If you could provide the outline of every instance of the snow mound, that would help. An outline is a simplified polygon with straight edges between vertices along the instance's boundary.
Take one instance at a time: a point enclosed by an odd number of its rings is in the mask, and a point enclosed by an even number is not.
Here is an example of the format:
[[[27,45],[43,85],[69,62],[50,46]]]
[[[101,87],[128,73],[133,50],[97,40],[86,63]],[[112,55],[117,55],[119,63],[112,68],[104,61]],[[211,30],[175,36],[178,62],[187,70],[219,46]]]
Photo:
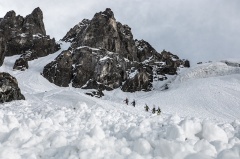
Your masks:
[[[8,107],[8,104],[4,104],[0,110],[0,128],[0,145],[0,158],[23,159],[41,158],[46,159],[50,158],[54,159],[81,158],[172,158],[176,159],[209,158],[215,158],[219,159],[228,158],[239,158],[240,132],[240,122],[236,121],[232,123],[221,124],[217,124],[208,120],[202,120],[195,118],[179,118],[179,122],[172,122],[173,117],[165,116],[155,116],[151,117],[133,114],[114,108],[110,110],[97,105],[91,106],[85,103],[77,104],[81,109],[75,109],[72,107],[42,107],[37,110],[33,109],[26,103],[19,101],[14,104],[22,109],[16,109],[16,107]],[[137,131],[141,133],[136,134]]]
[[[189,69],[179,75],[178,80],[182,82],[182,81],[186,81],[192,79],[204,78],[220,76],[235,74],[239,74],[240,72],[240,63],[228,61],[223,61],[221,62],[216,62],[204,64]]]

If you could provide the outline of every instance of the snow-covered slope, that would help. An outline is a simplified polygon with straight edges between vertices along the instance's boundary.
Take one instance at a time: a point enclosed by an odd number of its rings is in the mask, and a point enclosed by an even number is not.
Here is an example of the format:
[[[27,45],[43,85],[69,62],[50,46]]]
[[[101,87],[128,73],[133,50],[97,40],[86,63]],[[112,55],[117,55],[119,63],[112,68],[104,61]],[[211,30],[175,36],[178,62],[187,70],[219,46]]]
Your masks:
[[[184,72],[178,77],[180,81],[184,81],[192,79],[206,78],[213,77],[223,76],[236,74],[240,74],[240,62],[223,61],[221,62],[217,62],[202,64],[193,68],[190,69]]]
[[[98,158],[121,159],[125,158],[134,159],[150,159],[154,158],[159,159],[240,159],[240,154],[240,67],[227,65],[225,61],[199,65],[195,67],[181,71],[179,76],[175,76],[169,77],[170,80],[154,84],[156,90],[149,92],[124,93],[119,89],[108,92],[104,91],[105,96],[101,99],[93,98],[84,94],[87,90],[83,90],[70,87],[66,88],[61,88],[49,82],[40,75],[44,66],[55,58],[62,50],[46,57],[40,58],[29,63],[29,69],[23,72],[19,71],[13,71],[12,66],[18,56],[6,57],[3,65],[0,69],[2,71],[8,72],[17,78],[22,92],[26,96],[26,101],[15,101],[8,103],[1,104],[0,109],[0,159],[83,159]],[[159,106],[162,110],[162,114],[159,116],[150,112],[145,112],[144,107],[147,103],[150,108]],[[131,102],[135,98],[137,105],[134,107],[125,105],[123,101],[127,96]],[[162,85],[167,82],[169,89],[162,91]],[[63,42],[62,48],[67,49],[69,45]]]
[[[105,99],[121,102],[124,97],[122,96],[127,96],[131,99],[137,99],[137,103],[142,106],[146,104],[153,106],[153,105],[160,106],[164,113],[169,114],[173,114],[177,113],[181,116],[188,116],[202,118],[206,118],[223,122],[228,121],[232,121],[240,118],[240,67],[229,66],[223,62],[215,62],[206,64],[198,65],[192,68],[182,70],[178,76],[169,77],[169,80],[161,82],[155,83],[154,82],[155,90],[147,93],[145,92],[141,92],[122,94],[122,92],[118,91],[107,92],[107,96],[109,93],[109,97]],[[164,84],[168,84],[169,90],[161,91]]]

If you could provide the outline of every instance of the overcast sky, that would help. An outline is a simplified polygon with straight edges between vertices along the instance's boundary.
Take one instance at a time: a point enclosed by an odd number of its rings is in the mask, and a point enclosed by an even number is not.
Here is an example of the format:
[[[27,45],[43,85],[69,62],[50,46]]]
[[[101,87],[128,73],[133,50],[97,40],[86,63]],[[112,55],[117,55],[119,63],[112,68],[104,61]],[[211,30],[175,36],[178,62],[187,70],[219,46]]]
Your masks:
[[[34,8],[39,7],[43,10],[46,30],[49,35],[56,38],[57,40],[63,37],[69,29],[85,18],[91,19],[96,12],[102,11],[106,8],[111,8],[115,15],[116,20],[124,24],[128,24],[132,29],[133,34],[135,39],[143,39],[149,42],[156,50],[160,52],[164,49],[178,55],[182,58],[188,59],[194,63],[200,61],[218,60],[232,58],[236,58],[240,59],[240,0],[0,0],[0,17],[2,17],[10,10],[15,10],[16,13],[25,16],[31,13]]]

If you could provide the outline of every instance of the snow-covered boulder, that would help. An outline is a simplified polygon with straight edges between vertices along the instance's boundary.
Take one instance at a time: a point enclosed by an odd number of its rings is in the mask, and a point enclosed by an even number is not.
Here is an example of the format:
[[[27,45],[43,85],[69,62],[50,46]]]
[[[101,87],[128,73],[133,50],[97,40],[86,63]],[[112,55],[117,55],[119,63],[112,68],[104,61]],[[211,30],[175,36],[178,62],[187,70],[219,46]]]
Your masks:
[[[207,140],[210,141],[220,141],[224,143],[228,143],[228,137],[225,131],[218,126],[219,125],[214,124],[209,121],[205,121],[204,123],[203,121],[202,131],[201,136],[202,134],[202,138]]]
[[[29,65],[28,66],[28,61],[24,58],[20,58],[16,60],[14,64],[13,69],[16,70],[14,69],[23,71],[27,69],[28,69]]]

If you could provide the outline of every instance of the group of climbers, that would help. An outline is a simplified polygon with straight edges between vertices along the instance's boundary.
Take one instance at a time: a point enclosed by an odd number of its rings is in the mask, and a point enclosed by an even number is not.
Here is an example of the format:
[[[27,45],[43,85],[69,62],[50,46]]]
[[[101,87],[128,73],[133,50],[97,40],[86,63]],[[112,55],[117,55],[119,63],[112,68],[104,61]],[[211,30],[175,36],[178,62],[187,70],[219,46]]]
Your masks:
[[[129,101],[127,97],[124,101],[128,106]],[[134,99],[133,102],[131,103],[135,108],[136,103]]]
[[[158,106],[158,109],[155,108],[155,105],[154,105],[152,110],[152,114],[155,114],[157,111],[157,115],[160,115],[161,114],[161,110]],[[149,107],[146,103],[144,108],[146,109],[144,110],[148,112],[149,110]],[[124,101],[126,104],[127,106],[129,102],[128,98],[127,97]],[[132,103],[131,101],[131,103],[135,108],[136,102],[134,99]]]
[[[155,108],[155,106],[154,104],[152,111],[152,112],[154,115],[157,111],[157,115],[160,115],[161,114],[161,110],[158,106],[158,109]],[[149,107],[146,103],[145,106],[145,111],[149,112],[147,111],[149,111]]]

